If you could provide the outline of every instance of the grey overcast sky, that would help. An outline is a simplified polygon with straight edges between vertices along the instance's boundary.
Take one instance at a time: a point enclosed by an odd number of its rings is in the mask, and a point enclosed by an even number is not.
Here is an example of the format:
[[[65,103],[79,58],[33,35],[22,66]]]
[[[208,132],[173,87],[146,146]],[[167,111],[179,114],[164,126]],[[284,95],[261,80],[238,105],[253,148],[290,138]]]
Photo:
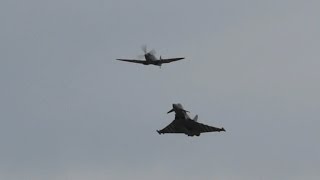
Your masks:
[[[164,0],[160,1],[148,0],[125,1],[119,0],[27,0],[0,0],[0,179],[13,180],[81,180],[172,179],[192,180],[197,179],[244,180],[318,180],[320,176],[320,114],[320,60],[320,10],[320,0],[209,0],[200,1]],[[227,129],[226,133],[209,133],[193,138],[183,135],[157,135],[156,130],[164,127],[174,119],[173,114],[166,115],[172,104],[180,102],[192,115],[199,114],[199,122]],[[164,58],[184,56],[187,60],[165,65],[160,69],[154,66],[145,66],[116,61],[115,58],[135,58],[142,53],[140,47],[144,43]]]

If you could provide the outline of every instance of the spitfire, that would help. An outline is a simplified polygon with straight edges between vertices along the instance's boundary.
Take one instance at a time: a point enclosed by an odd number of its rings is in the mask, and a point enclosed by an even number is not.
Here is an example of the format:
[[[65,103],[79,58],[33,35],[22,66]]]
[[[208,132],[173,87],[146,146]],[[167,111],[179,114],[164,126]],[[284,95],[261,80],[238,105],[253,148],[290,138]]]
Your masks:
[[[143,46],[142,49],[144,51],[144,55],[142,56],[146,59],[145,60],[129,59],[116,59],[116,60],[128,62],[141,64],[146,65],[155,65],[161,67],[162,64],[169,63],[180,60],[185,59],[184,57],[174,58],[164,59],[160,57],[158,60],[155,55],[155,50],[147,51],[147,47],[145,46]]]
[[[173,104],[173,108],[167,113],[175,112],[175,119],[167,126],[164,129],[156,131],[160,134],[173,133],[183,133],[189,136],[200,136],[201,133],[210,132],[216,132],[225,131],[224,127],[220,128],[214,127],[197,122],[198,118],[198,114],[192,119],[188,116],[187,112],[190,112],[182,108],[184,107],[180,104]]]

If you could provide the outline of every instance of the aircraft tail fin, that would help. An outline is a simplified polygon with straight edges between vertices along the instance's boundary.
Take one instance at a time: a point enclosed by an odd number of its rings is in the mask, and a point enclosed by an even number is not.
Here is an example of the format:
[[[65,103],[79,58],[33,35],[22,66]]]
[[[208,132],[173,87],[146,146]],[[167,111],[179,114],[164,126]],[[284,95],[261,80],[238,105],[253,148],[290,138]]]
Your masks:
[[[197,115],[192,119],[197,122],[198,118],[198,115]]]

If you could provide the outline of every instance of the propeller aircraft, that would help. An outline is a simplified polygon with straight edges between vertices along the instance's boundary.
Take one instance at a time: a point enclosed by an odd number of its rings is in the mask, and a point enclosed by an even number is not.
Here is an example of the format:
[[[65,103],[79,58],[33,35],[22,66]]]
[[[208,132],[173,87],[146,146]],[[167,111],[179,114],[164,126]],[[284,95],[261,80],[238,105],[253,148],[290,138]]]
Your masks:
[[[170,63],[176,61],[180,61],[178,60],[186,59],[184,57],[174,58],[163,59],[160,55],[160,57],[158,60],[155,55],[156,54],[155,50],[147,51],[147,47],[146,46],[142,46],[142,49],[144,53],[143,58],[144,56],[145,60],[129,59],[115,59],[117,60],[127,62],[136,63],[146,65],[155,65],[160,67],[161,69],[161,65],[166,63]]]

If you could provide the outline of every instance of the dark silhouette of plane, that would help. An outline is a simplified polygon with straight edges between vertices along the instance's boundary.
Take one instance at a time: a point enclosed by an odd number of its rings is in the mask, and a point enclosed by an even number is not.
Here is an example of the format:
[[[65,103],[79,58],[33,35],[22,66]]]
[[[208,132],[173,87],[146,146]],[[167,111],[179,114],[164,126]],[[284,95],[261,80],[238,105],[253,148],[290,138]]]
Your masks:
[[[172,109],[167,113],[175,112],[175,119],[167,126],[164,129],[156,131],[160,134],[173,133],[183,133],[189,136],[200,136],[201,133],[210,132],[216,132],[225,131],[224,127],[220,128],[210,126],[197,122],[198,116],[197,114],[192,120],[187,113],[189,111],[184,110],[181,104],[173,104],[173,109]]]
[[[116,60],[128,62],[141,64],[146,65],[155,65],[161,67],[162,64],[169,63],[180,60],[185,59],[184,57],[176,58],[162,59],[160,55],[160,59],[157,59],[155,56],[155,52],[156,51],[152,50],[148,52],[146,46],[142,46],[142,50],[144,51],[144,55],[145,60],[129,59],[116,59]]]

